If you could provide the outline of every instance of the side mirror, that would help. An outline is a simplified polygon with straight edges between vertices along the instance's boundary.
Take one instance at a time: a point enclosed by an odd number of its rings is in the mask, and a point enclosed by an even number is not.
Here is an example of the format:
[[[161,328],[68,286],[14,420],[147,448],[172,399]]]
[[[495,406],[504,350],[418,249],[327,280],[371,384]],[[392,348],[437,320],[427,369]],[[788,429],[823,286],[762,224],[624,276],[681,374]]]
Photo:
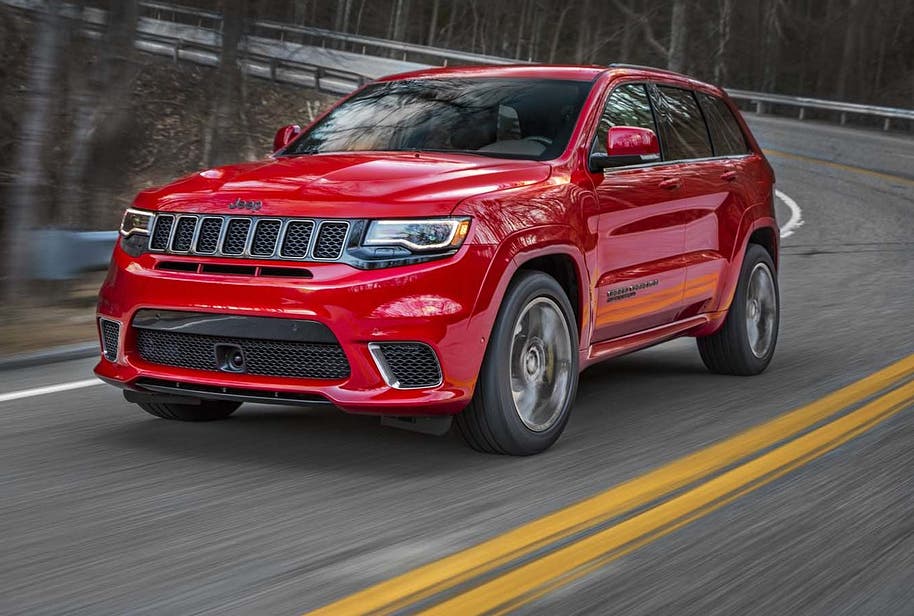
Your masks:
[[[301,127],[296,124],[292,124],[281,127],[275,134],[273,144],[273,150],[274,152],[284,148],[296,138],[301,132]]]
[[[646,163],[660,161],[660,151],[658,139],[654,131],[646,128],[623,126],[615,126],[610,128],[607,134],[606,153],[592,153],[590,159],[590,166],[592,171],[597,172],[607,168]]]

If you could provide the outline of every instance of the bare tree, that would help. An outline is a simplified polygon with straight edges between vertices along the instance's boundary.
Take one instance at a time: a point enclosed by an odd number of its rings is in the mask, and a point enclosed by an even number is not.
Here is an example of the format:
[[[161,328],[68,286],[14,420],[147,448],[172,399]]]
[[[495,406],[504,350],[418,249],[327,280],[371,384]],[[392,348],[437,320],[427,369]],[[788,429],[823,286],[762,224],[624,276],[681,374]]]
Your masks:
[[[687,52],[688,38],[688,25],[687,0],[673,0],[672,7],[669,50],[667,60],[667,68],[674,71],[683,72],[686,70],[688,54]]]
[[[428,34],[426,38],[427,45],[434,46],[436,39],[438,17],[440,6],[440,0],[433,0],[432,5],[431,15],[429,22]]]
[[[238,49],[245,28],[246,10],[246,0],[224,0],[222,46],[214,99],[214,107],[204,145],[204,164],[209,167],[238,161],[241,144],[239,139],[241,118],[242,94]]]
[[[45,183],[47,176],[43,169],[42,154],[51,131],[52,123],[50,119],[53,83],[59,64],[62,33],[62,23],[59,0],[48,0],[46,11],[38,15],[36,26],[36,34],[30,55],[27,103],[19,133],[19,150],[15,159],[18,171],[11,188],[6,224],[7,271],[4,298],[8,305],[22,299],[24,284],[28,277],[29,245],[27,233],[35,223],[34,216],[46,187]]]
[[[714,81],[717,83],[722,83],[727,79],[726,50],[730,38],[731,28],[731,19],[733,11],[732,0],[718,0],[718,18],[717,41],[714,58]]]

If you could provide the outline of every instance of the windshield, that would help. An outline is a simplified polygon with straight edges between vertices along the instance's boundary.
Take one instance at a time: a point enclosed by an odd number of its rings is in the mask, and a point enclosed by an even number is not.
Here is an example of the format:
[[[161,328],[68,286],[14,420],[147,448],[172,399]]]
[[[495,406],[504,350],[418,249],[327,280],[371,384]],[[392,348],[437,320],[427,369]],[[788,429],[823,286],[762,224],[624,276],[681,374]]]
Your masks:
[[[291,155],[365,151],[425,151],[470,153],[495,157],[546,160],[557,157],[564,150],[584,101],[592,86],[592,82],[532,79],[459,78],[455,79],[421,79],[385,82],[371,85],[342,103],[286,149],[282,155]]]

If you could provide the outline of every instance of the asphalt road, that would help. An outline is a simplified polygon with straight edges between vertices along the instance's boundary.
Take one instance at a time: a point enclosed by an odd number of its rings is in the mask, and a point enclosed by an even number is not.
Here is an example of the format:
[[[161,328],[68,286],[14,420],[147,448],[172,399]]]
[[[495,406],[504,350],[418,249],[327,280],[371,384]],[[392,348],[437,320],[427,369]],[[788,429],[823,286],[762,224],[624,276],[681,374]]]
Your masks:
[[[0,402],[0,613],[157,614],[169,613],[292,614],[304,612],[514,528],[824,396],[914,352],[914,138],[759,117],[750,121],[777,172],[779,188],[802,208],[803,225],[784,241],[781,271],[783,318],[777,353],[769,371],[756,378],[712,376],[704,370],[692,340],[679,340],[594,367],[584,373],[572,419],[559,444],[543,455],[521,459],[475,454],[454,435],[436,438],[380,427],[375,419],[329,411],[246,405],[228,422],[185,424],[154,419],[124,402],[119,392],[102,385]],[[551,614],[914,614],[914,408],[907,408],[853,440],[758,489],[522,607],[521,612]],[[89,378],[92,360],[0,372],[0,398],[4,393]]]

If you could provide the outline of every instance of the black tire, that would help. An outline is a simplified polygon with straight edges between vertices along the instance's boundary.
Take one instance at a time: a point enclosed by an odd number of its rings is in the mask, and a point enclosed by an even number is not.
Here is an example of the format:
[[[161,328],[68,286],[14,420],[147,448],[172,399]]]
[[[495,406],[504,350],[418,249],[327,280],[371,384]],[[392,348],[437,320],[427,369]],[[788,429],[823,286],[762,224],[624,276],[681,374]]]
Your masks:
[[[553,277],[539,271],[523,271],[517,275],[508,288],[491,335],[472,401],[464,411],[456,417],[456,425],[469,445],[480,452],[513,455],[532,455],[548,449],[560,436],[568,420],[575,397],[578,380],[578,334],[572,306],[563,289]],[[538,345],[533,364],[524,363],[523,368],[536,372],[528,377],[545,385],[552,395],[540,408],[549,416],[540,429],[531,429],[521,417],[512,392],[512,353],[515,328],[532,305],[546,312],[553,325],[565,325],[557,328],[553,344],[534,337],[517,339],[530,341],[520,349]],[[551,404],[552,398],[561,398],[559,402]],[[549,387],[550,378],[555,384]]]
[[[767,368],[773,356],[777,340],[780,313],[779,294],[776,271],[771,257],[761,245],[749,244],[744,259],[737,288],[723,326],[715,334],[697,339],[698,348],[703,362],[711,372],[730,375],[749,376],[759,374]],[[764,331],[770,331],[771,338],[764,351],[758,354],[753,349],[747,324],[747,315],[750,309],[747,300],[750,278],[757,268],[767,268],[774,293],[774,313],[773,326],[766,327]],[[758,311],[757,307],[752,309],[755,315]]]
[[[238,409],[242,403],[238,402],[215,400],[203,400],[199,405],[174,403],[139,403],[140,407],[148,413],[161,418],[172,420],[200,422],[225,419]]]

